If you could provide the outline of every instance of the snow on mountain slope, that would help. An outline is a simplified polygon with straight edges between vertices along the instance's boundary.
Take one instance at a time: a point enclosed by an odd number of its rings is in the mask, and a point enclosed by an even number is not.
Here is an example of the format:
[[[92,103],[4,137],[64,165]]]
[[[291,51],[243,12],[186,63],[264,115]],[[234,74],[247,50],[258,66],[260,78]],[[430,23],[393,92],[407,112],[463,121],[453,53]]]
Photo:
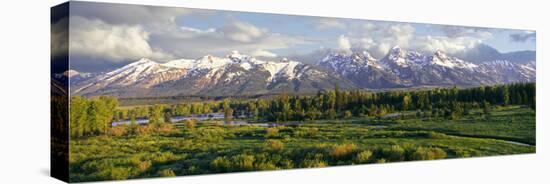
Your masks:
[[[146,88],[159,83],[177,79],[180,76],[186,73],[186,71],[179,68],[168,67],[160,64],[151,60],[144,58],[136,62],[130,64],[99,77],[99,81],[100,80],[107,82],[116,82],[117,85],[124,86],[133,85],[137,83],[144,83]]]
[[[335,51],[329,53],[314,65],[310,65],[286,59],[271,61],[260,60],[234,51],[224,57],[219,57],[208,55],[195,59],[181,59],[160,63],[144,58],[112,71],[79,80],[76,84],[71,83],[71,94],[88,95],[101,95],[105,94],[126,97],[188,95],[221,95],[258,94],[275,93],[284,91],[305,92],[309,93],[332,88],[336,85],[349,89],[359,88],[368,89],[378,89],[401,88],[424,86],[452,86],[457,85],[464,86],[487,85],[517,82],[534,82],[536,77],[535,61],[526,61],[521,64],[504,60],[491,61],[474,64],[448,55],[441,51],[437,51],[431,54],[427,54],[414,51],[407,51],[396,46],[389,50],[386,56],[378,60],[365,51],[346,53]]]
[[[176,80],[188,73],[186,69],[172,67],[168,67],[143,57],[142,59],[102,75],[95,77],[83,82],[83,84],[74,89],[74,93],[85,92],[83,93],[99,90],[97,89],[113,88],[134,87],[139,86],[139,88],[149,88],[155,85],[166,82]]]
[[[518,64],[511,62],[507,60],[496,60],[494,61],[484,62],[480,64],[479,71],[487,74],[494,77],[499,81],[504,83],[517,82],[534,82],[536,78],[536,69],[529,64]]]
[[[527,64],[521,64],[509,62],[497,61],[489,62],[482,64],[476,64],[452,57],[439,50],[431,54],[424,54],[413,51],[407,51],[396,46],[388,51],[387,55],[379,60],[372,58],[367,59],[369,55],[362,52],[355,52],[351,54],[345,54],[336,52],[327,54],[318,64],[333,73],[352,81],[360,87],[365,88],[377,88],[408,87],[428,85],[430,86],[437,85],[447,86],[452,85],[485,85],[515,82],[525,82],[534,81],[535,77],[535,73],[534,62],[527,62]]]
[[[180,59],[163,63],[159,63],[145,58],[89,80],[77,85],[72,92],[79,94],[106,94],[127,95],[120,93],[131,91],[133,96],[138,95],[160,94],[167,95],[206,93],[235,93],[239,87],[246,88],[263,89],[265,94],[270,90],[282,88],[290,88],[295,91],[307,89],[312,90],[321,86],[334,86],[337,79],[302,63],[285,59],[278,61],[262,61],[235,51],[225,57],[217,57],[209,55],[196,59]],[[280,85],[283,83],[294,83],[291,85]]]
[[[444,67],[449,68],[473,68],[477,67],[477,65],[449,56],[442,51],[438,50],[432,55],[427,55],[414,51],[407,51],[395,45],[388,53],[386,57],[381,60],[381,62],[385,66],[390,68],[395,67],[422,67],[428,65],[435,65]]]
[[[475,64],[464,61],[457,58],[450,57],[440,50],[437,50],[431,58],[431,63],[437,65],[450,68],[463,68],[472,69],[479,66]]]
[[[361,52],[356,52],[351,54],[343,53],[331,53],[326,56],[318,62],[318,65],[324,66],[329,68],[329,69],[341,74],[344,75],[357,72],[362,69],[370,67],[381,68],[383,67],[376,63],[376,59],[375,59],[366,51]]]

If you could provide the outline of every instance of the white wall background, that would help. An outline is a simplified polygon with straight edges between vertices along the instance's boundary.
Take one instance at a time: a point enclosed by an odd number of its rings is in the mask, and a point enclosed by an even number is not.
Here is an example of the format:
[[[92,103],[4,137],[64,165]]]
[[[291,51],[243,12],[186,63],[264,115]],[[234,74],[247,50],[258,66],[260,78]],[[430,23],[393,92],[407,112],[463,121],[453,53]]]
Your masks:
[[[131,180],[119,183],[211,183],[215,184],[246,183],[278,184],[287,183],[529,183],[548,183],[548,172],[550,168],[550,126],[548,126],[549,115],[544,111],[549,108],[548,85],[548,66],[546,59],[550,57],[546,52],[550,33],[548,6],[545,1],[535,0],[496,1],[468,0],[373,0],[369,1],[349,0],[212,0],[101,0],[107,2],[115,2],[177,6],[199,8],[310,15],[381,20],[507,28],[532,29],[537,31],[537,96],[538,100],[537,131],[537,153],[528,155],[459,159],[439,161],[412,162],[317,169],[305,169],[269,172],[256,172],[156,179]],[[20,0],[2,2],[0,14],[0,183],[63,183],[49,176],[49,8],[63,0]]]

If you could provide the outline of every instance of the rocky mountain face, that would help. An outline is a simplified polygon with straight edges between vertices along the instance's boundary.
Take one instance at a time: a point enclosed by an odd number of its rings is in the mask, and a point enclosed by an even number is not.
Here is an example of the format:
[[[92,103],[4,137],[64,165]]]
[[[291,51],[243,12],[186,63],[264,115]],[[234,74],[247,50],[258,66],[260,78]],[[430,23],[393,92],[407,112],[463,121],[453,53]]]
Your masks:
[[[382,90],[396,88],[409,88],[431,86],[471,86],[488,85],[519,82],[534,82],[536,78],[535,61],[513,62],[506,60],[495,60],[484,62],[473,63],[448,55],[442,51],[437,51],[432,54],[425,54],[414,51],[407,51],[396,46],[389,51],[386,56],[380,59],[373,58],[367,51],[348,53],[334,51],[329,52],[316,63],[308,64],[283,58],[277,61],[265,61],[241,54],[235,51],[223,57],[207,55],[197,59],[182,59],[161,63],[144,58],[112,71],[106,73],[91,75],[83,75],[75,71],[68,71],[64,75],[68,77],[71,85],[70,90],[71,94],[88,96],[105,95],[112,95],[120,97],[145,97],[198,95],[205,96],[227,96],[272,94],[284,92],[291,93],[314,93],[320,90],[331,89],[337,86],[344,89],[359,89]]]
[[[166,63],[159,63],[145,58],[110,72],[83,81],[71,87],[71,94],[88,96],[101,95],[112,95],[122,97],[142,97],[165,96],[192,95],[219,96],[267,94],[284,92],[293,93],[314,93],[320,90],[332,88],[337,85],[343,88],[354,88],[354,85],[343,79],[330,75],[326,72],[317,69],[313,66],[285,59],[278,61],[264,61],[234,52],[224,57],[217,57],[208,55],[195,60],[187,59],[174,60]]]
[[[398,47],[393,47],[386,56],[378,60],[373,58],[366,52],[357,52],[350,54],[334,54],[328,55],[317,64],[323,67],[330,71],[331,74],[336,75],[351,81],[360,88],[371,89],[404,88],[410,87],[433,86],[472,86],[487,85],[518,82],[534,82],[536,73],[534,61],[526,62],[528,64],[521,64],[512,62],[505,60],[497,60],[476,64],[459,59],[448,55],[441,51],[437,51],[430,55],[423,54],[413,51],[406,51]]]

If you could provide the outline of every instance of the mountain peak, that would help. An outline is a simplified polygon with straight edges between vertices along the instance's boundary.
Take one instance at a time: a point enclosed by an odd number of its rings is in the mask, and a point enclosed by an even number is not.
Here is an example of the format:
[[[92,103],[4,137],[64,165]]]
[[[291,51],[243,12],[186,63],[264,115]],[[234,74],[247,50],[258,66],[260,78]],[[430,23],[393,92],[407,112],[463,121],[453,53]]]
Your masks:
[[[142,66],[147,65],[147,66],[151,65],[158,64],[158,63],[154,61],[147,58],[141,58],[141,59],[127,65],[124,67],[131,67]]]
[[[155,62],[148,58],[142,58],[137,61],[138,62],[142,63],[149,62]]]
[[[142,58],[134,62],[129,64],[129,66],[134,66],[146,64],[156,64],[158,63],[148,58]]]
[[[398,45],[396,45],[394,46],[389,50],[401,50],[400,46]]]
[[[434,52],[434,56],[435,56],[439,57],[444,58],[448,57],[444,51],[439,49]]]
[[[406,53],[405,50],[401,49],[400,47],[396,45],[397,46],[392,47],[388,53],[388,56],[391,60],[392,58],[394,59],[400,57],[405,57]]]
[[[376,60],[369,52],[365,50],[366,51],[362,51],[361,54],[368,60]]]
[[[226,55],[227,58],[234,60],[242,60],[246,58],[249,58],[249,56],[242,54],[238,51],[236,50],[232,50],[230,54]]]

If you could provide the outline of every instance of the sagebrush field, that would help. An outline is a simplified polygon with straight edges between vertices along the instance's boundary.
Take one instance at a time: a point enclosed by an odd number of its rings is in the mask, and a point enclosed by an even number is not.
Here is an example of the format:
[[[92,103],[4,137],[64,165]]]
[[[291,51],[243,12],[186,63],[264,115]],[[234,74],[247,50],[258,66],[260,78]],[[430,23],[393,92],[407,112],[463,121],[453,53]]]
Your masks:
[[[535,122],[534,99],[526,95],[534,91],[534,84],[514,84],[510,85],[461,89],[440,89],[375,93],[358,91],[341,91],[337,89],[310,96],[293,96],[284,94],[274,97],[255,99],[228,99],[216,101],[145,105],[119,107],[117,99],[111,97],[87,98],[73,97],[71,110],[70,173],[70,181],[84,181],[107,180],[263,170],[321,167],[343,165],[454,158],[535,153]],[[121,123],[115,125],[111,121]]]

